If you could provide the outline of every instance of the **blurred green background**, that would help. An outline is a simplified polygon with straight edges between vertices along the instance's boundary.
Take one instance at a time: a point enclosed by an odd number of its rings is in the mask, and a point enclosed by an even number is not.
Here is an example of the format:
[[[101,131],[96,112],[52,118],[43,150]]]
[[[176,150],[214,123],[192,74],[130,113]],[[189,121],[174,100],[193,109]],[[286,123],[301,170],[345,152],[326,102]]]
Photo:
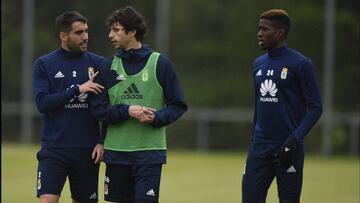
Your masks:
[[[264,53],[257,46],[257,31],[258,17],[263,11],[273,8],[282,8],[288,11],[292,21],[291,30],[288,39],[288,46],[297,49],[311,59],[315,64],[324,100],[328,104],[320,121],[306,138],[307,150],[314,153],[333,154],[348,154],[357,155],[359,148],[359,75],[360,71],[359,46],[359,0],[337,1],[335,5],[334,22],[334,46],[332,78],[329,83],[325,83],[325,70],[330,67],[324,67],[326,45],[325,41],[326,5],[329,1],[310,0],[297,1],[293,0],[270,0],[266,1],[250,0],[236,1],[202,0],[192,1],[170,0],[152,0],[144,1],[138,0],[76,1],[68,0],[58,1],[32,0],[32,14],[26,17],[27,6],[22,0],[2,0],[1,92],[2,100],[2,139],[11,141],[38,142],[40,137],[41,118],[34,106],[31,85],[32,63],[34,59],[60,46],[58,37],[54,30],[54,18],[66,10],[76,9],[89,19],[89,49],[104,56],[111,56],[115,51],[107,37],[109,31],[104,22],[107,16],[115,9],[130,4],[142,13],[150,28],[144,42],[154,48],[169,56],[174,64],[189,107],[189,112],[177,123],[169,127],[168,140],[170,148],[216,150],[246,150],[251,136],[254,90],[251,70],[254,59]],[[26,116],[31,117],[31,126],[24,130],[23,123]],[[330,84],[331,102],[325,94],[326,84]],[[326,120],[331,132],[324,132],[322,124]],[[24,58],[24,53],[28,53],[28,59]],[[32,16],[33,21],[26,21]],[[23,26],[30,23],[34,26]]]
[[[177,164],[184,164],[183,177],[199,174],[192,173],[193,157],[200,153],[204,156],[205,161],[218,161],[218,155],[229,161],[220,163],[234,164],[231,170],[215,178],[224,177],[224,182],[232,179],[224,176],[231,174],[238,178],[237,183],[229,183],[229,188],[239,193],[235,202],[240,202],[241,176],[244,158],[250,142],[252,126],[252,116],[254,105],[254,93],[252,71],[252,64],[255,58],[264,53],[257,46],[257,27],[259,15],[264,11],[274,8],[282,8],[288,12],[292,21],[291,29],[287,40],[288,46],[302,52],[314,62],[326,108],[322,117],[306,138],[305,148],[311,158],[305,160],[305,173],[310,173],[304,179],[304,202],[320,202],[321,197],[310,196],[316,191],[321,191],[322,184],[332,187],[338,185],[340,189],[353,184],[357,190],[348,189],[350,199],[335,202],[359,202],[359,163],[360,45],[360,16],[358,0],[337,1],[333,0],[269,0],[265,1],[255,0],[195,0],[110,0],[104,1],[86,0],[1,0],[1,101],[2,105],[1,124],[2,143],[14,143],[4,145],[6,151],[2,155],[2,185],[6,187],[16,177],[15,170],[24,167],[10,164],[12,155],[19,153],[17,160],[23,160],[22,147],[9,149],[18,143],[34,145],[37,149],[40,140],[41,118],[33,103],[31,83],[32,63],[34,59],[61,46],[58,37],[54,30],[54,19],[62,12],[75,9],[87,17],[89,26],[89,50],[107,57],[115,52],[107,37],[109,31],[104,22],[106,18],[113,10],[130,4],[141,12],[150,28],[144,42],[172,59],[190,109],[179,121],[168,127],[168,149],[173,150],[182,150],[174,152],[174,166],[170,160],[164,175],[174,189],[162,188],[162,195],[175,195],[181,189],[172,181],[179,182],[171,173],[176,171]],[[339,179],[334,179],[334,172],[325,173],[320,177],[321,171],[341,167],[349,167],[338,174]],[[325,200],[336,199],[337,195],[348,196],[344,189],[338,193],[329,190]],[[23,152],[32,157],[31,167],[36,166],[35,149],[30,147],[30,151]],[[197,196],[202,198],[209,189],[209,194],[216,194],[216,187],[209,188]],[[35,168],[31,168],[26,178],[35,181]],[[330,16],[328,6],[334,4],[334,13]],[[313,172],[319,179],[312,185]],[[28,185],[27,193],[33,194],[32,186]],[[210,171],[206,175],[210,180],[214,171]],[[335,29],[326,31],[329,25],[333,25]],[[165,196],[163,202],[173,202]],[[178,202],[192,202],[181,198]],[[14,194],[1,190],[8,196]],[[333,34],[333,40],[327,37]],[[330,49],[334,54],[328,54]],[[203,168],[199,166],[200,173]],[[204,160],[199,158],[199,163]]]

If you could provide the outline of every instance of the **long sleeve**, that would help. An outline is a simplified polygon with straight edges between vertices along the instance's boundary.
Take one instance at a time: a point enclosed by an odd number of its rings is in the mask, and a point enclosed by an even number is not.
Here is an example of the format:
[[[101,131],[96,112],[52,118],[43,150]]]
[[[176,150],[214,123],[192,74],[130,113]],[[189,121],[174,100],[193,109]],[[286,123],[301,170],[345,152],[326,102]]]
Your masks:
[[[90,94],[90,104],[92,115],[96,116],[96,119],[104,123],[108,124],[125,121],[129,118],[128,111],[129,105],[111,105],[109,99],[108,94],[108,90],[117,83],[120,82],[115,79],[117,76],[116,72],[115,72],[110,69],[111,65],[112,57],[111,59],[105,60],[101,64],[99,70],[98,68],[99,73],[93,82],[100,84],[106,88],[98,95]]]
[[[109,101],[108,94],[106,89],[104,89],[101,93],[97,95],[93,94],[90,95],[90,104],[92,115],[98,120],[103,122],[107,124],[110,124],[124,121],[128,119],[129,118],[128,111],[129,106],[127,105],[111,105]]]
[[[178,119],[187,109],[183,94],[171,62],[161,54],[157,63],[156,76],[164,92],[166,106],[162,109],[155,112],[154,122],[152,124],[153,127],[161,127],[172,123]],[[109,124],[117,123],[125,121],[129,118],[128,110],[130,106],[123,104],[111,105],[107,91],[112,87],[121,81],[117,81],[118,74],[113,70],[111,70],[111,65],[113,58],[105,60],[101,67],[99,77],[95,78],[95,82],[102,84],[106,89],[98,95],[91,95],[91,107],[93,115],[99,120],[103,121]],[[134,75],[141,71],[141,70],[145,65],[148,59],[145,54],[140,57],[140,60],[133,60],[124,56],[123,63],[125,71],[130,75]]]
[[[165,97],[166,102],[166,106],[162,109],[156,112],[155,113],[155,118],[152,126],[156,127],[160,127],[168,125],[172,123],[178,119],[182,115],[187,111],[187,107],[182,90],[181,90],[179,82],[175,72],[173,66],[170,61],[165,58],[159,58],[157,70],[157,77],[163,89]]]
[[[105,136],[106,138],[107,127],[107,123],[99,121],[99,125],[100,135],[98,140],[98,144],[104,144]]]
[[[301,67],[299,69],[298,76],[299,74],[299,79],[304,96],[307,110],[305,115],[299,126],[294,130],[293,135],[298,139],[303,140],[305,136],[311,129],[316,123],[320,117],[322,113],[322,104],[319,85],[316,78],[315,68],[311,61],[305,60]]]
[[[90,114],[89,103],[89,93],[85,92],[79,95],[79,86],[89,80],[89,67],[96,67],[104,58],[89,51],[81,53],[75,53],[69,52],[60,48],[41,56],[35,60],[33,70],[33,85],[34,97],[37,108],[42,113],[43,121],[41,141],[42,148],[82,148],[87,147],[92,148],[98,143],[104,142],[100,139],[99,122]]]
[[[42,61],[39,59],[35,61],[33,69],[33,86],[35,98],[35,102],[39,112],[44,113],[55,108],[61,107],[70,101],[70,99],[79,94],[79,86],[74,86],[60,92],[55,93],[51,93],[51,88],[45,68]]]
[[[257,92],[255,86],[256,88],[256,82],[255,77],[253,82],[254,86],[254,103],[255,101],[254,109],[253,118],[252,129],[252,133],[251,133],[252,135],[254,134],[257,120],[257,107],[256,103],[257,95],[256,96]],[[252,139],[255,137],[253,135],[252,137],[251,139]],[[253,74],[256,78],[255,73],[253,73]]]

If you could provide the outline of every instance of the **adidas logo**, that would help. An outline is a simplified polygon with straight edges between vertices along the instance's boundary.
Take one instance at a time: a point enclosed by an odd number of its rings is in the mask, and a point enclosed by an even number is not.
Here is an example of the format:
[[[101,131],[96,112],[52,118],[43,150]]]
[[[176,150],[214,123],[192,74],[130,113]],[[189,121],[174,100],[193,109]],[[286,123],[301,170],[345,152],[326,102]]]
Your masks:
[[[116,79],[116,80],[120,81],[125,80],[124,76],[121,74],[117,76]]]
[[[150,190],[145,194],[151,196],[155,196],[154,190],[152,189]]]
[[[90,199],[96,199],[97,197],[97,195],[95,191],[89,198]]]
[[[139,91],[135,84],[136,83],[132,83],[123,93],[123,95],[121,95],[121,99],[143,99],[143,95],[138,93],[140,92]]]
[[[58,71],[54,77],[57,78],[63,78],[64,76],[61,71]]]
[[[256,76],[261,76],[262,74],[261,69],[257,72]]]
[[[289,173],[295,173],[296,171],[296,170],[292,164],[287,170],[286,172]]]

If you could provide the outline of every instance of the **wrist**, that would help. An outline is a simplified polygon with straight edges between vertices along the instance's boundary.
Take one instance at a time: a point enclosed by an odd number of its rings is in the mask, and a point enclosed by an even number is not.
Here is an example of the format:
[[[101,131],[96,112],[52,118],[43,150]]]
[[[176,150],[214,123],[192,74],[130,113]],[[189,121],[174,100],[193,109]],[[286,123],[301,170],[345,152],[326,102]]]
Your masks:
[[[290,140],[295,143],[299,143],[299,141],[298,136],[297,136],[293,134],[292,134],[290,135],[289,135],[288,139],[292,139]]]
[[[135,105],[130,105],[128,109],[128,114],[129,116],[137,119],[139,115],[139,111],[137,110]]]
[[[80,94],[80,86],[77,85],[73,88],[75,88],[75,94],[78,95]]]
[[[78,93],[79,94],[84,93],[85,92],[82,87],[82,85],[78,86],[77,85]]]
[[[68,95],[72,97],[76,96],[80,94],[80,90],[78,89],[81,88],[77,85],[73,85],[75,86],[71,87],[68,89],[67,90]]]
[[[297,140],[295,136],[293,135],[292,135],[288,136],[289,137],[285,140],[284,145],[284,146],[289,147],[291,147],[296,146],[297,142]]]

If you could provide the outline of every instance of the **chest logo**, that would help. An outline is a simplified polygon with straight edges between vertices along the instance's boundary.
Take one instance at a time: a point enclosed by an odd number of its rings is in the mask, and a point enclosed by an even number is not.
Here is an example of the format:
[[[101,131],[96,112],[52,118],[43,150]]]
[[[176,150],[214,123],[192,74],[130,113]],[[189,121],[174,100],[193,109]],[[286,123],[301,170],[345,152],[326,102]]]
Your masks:
[[[93,77],[94,73],[94,68],[92,67],[88,67],[88,74],[89,78]]]
[[[275,97],[278,90],[275,83],[270,79],[266,79],[265,81],[261,83],[260,90],[261,96],[263,97],[260,97],[260,101],[265,102],[278,102],[278,98],[276,97]],[[268,93],[271,97],[265,97]]]
[[[281,79],[286,79],[288,71],[288,68],[287,67],[283,67],[281,73]]]
[[[277,91],[276,84],[270,79],[266,79],[265,81],[261,83],[260,91],[262,96],[264,96],[268,93],[272,96],[274,97],[276,95]]]
[[[148,81],[148,72],[146,71],[142,73],[142,81]]]
[[[121,96],[121,99],[143,99],[143,95],[141,94],[140,93],[138,89],[135,84],[136,83],[132,83],[123,93]]]
[[[61,78],[65,77],[62,73],[61,71],[58,71],[55,75],[54,77],[57,78]]]
[[[125,76],[124,78],[123,74],[121,74],[117,76],[116,79],[116,80],[120,81],[125,80]]]

